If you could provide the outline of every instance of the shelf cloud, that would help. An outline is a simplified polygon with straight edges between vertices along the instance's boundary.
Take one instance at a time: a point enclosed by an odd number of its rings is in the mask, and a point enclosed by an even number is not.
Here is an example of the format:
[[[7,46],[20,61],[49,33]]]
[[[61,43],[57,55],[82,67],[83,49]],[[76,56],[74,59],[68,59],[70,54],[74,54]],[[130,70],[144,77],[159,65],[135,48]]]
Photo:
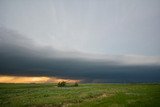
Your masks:
[[[22,35],[15,31],[0,27],[0,32],[0,75],[7,75],[30,76],[45,76],[61,78],[66,79],[74,79],[81,80],[81,82],[147,82],[160,81],[160,56],[149,56],[127,55],[111,55],[101,54],[85,53],[77,51],[66,51],[58,50],[48,46],[40,46],[36,44],[33,40]]]

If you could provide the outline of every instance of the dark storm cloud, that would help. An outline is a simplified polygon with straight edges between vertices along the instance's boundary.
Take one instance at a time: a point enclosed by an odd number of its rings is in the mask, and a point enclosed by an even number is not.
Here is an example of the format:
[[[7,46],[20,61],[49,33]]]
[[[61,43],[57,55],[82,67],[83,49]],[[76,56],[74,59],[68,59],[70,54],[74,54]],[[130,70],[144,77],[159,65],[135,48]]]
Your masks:
[[[69,52],[57,50],[49,46],[45,46],[41,47],[37,45],[32,39],[27,38],[20,34],[15,31],[10,30],[1,27],[0,30],[0,75],[11,75],[44,76],[53,76],[62,78],[77,79],[84,80],[81,82],[160,82],[160,57],[130,56],[125,56],[121,55],[117,56],[98,55],[88,54],[77,52]]]

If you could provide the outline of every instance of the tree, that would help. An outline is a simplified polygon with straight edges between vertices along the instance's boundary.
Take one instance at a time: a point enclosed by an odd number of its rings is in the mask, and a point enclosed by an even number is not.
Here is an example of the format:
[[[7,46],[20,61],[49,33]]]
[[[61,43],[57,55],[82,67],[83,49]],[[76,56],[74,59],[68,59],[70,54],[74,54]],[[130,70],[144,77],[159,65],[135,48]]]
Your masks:
[[[76,88],[78,85],[77,81],[74,85]]]
[[[59,87],[65,87],[66,86],[66,82],[64,81],[60,82],[56,85]]]

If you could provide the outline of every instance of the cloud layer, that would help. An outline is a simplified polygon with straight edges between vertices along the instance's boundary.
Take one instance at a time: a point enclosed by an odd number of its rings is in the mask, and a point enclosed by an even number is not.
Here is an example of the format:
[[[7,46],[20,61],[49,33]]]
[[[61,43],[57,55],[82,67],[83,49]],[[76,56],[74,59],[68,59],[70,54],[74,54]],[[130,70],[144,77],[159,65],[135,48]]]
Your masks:
[[[12,1],[8,0],[0,0],[0,26],[4,26],[8,28],[13,29],[28,37],[37,42],[39,46],[49,45],[55,49],[62,50],[75,50],[92,53],[96,53],[119,54],[130,54],[155,55],[160,55],[160,35],[160,19],[160,0],[121,0],[123,1],[115,0],[77,0],[68,0],[70,1],[62,0],[31,0],[16,0]]]
[[[148,56],[126,55],[116,55],[96,54],[86,53],[75,51],[66,51],[58,50],[50,46],[42,46],[38,45],[35,41],[30,38],[28,38],[24,35],[19,34],[18,32],[1,27],[0,30],[0,75],[8,75],[31,76],[46,76],[62,78],[67,79],[77,79],[82,80],[82,82],[160,82],[160,56]]]

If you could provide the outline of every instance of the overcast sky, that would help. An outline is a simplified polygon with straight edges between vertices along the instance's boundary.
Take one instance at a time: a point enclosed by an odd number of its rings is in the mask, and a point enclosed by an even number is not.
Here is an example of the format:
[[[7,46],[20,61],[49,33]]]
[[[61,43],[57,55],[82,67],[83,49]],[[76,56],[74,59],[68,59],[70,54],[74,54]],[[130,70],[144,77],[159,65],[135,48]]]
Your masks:
[[[160,0],[0,0],[0,71],[0,75],[32,75],[53,76],[63,78],[81,79],[90,82],[114,82],[153,81],[160,81],[160,29]]]

